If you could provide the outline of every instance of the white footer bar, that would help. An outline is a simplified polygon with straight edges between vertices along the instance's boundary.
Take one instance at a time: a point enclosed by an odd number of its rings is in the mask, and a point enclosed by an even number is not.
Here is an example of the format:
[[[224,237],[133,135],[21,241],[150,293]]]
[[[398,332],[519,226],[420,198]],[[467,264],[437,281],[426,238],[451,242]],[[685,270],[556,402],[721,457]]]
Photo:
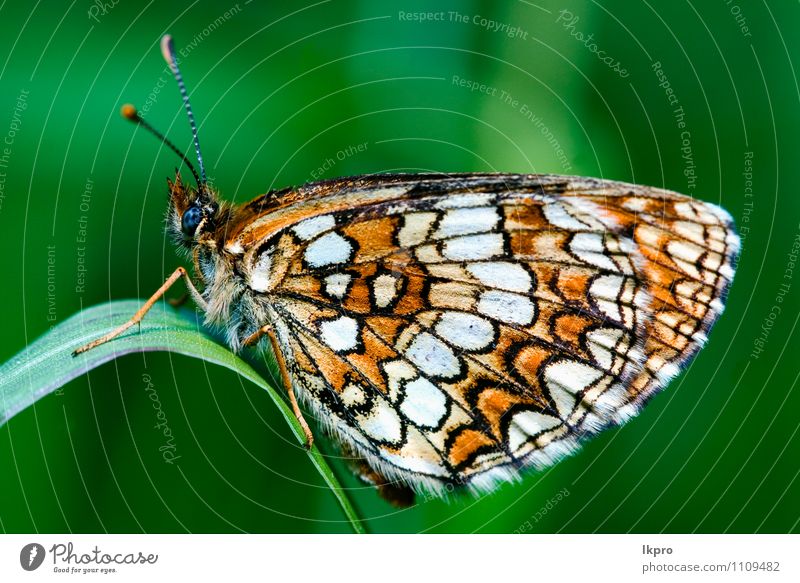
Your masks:
[[[0,581],[179,581],[222,579],[226,583],[245,581],[305,582],[372,581],[379,583],[402,583],[483,581],[488,582],[664,581],[680,578],[708,581],[800,581],[800,538],[794,535],[386,535],[382,536],[327,535],[0,535]]]

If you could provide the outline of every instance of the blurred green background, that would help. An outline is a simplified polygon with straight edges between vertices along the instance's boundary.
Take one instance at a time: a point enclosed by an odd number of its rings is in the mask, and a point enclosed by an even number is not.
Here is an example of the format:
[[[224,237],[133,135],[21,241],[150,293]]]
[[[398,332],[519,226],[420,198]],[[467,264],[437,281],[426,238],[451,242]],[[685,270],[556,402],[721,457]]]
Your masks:
[[[568,460],[482,498],[422,499],[410,510],[393,509],[331,459],[372,532],[783,532],[800,530],[797,327],[800,283],[790,252],[800,229],[798,48],[800,9],[796,3],[572,1],[404,3],[400,5],[334,0],[288,6],[273,2],[93,3],[3,3],[0,8],[0,224],[2,259],[0,362],[84,306],[115,299],[149,296],[181,261],[164,235],[165,179],[177,164],[173,155],[117,115],[122,102],[136,102],[148,120],[189,150],[190,140],[177,89],[167,74],[157,44],[162,33],[173,33],[199,125],[209,174],[226,198],[242,202],[272,188],[337,176],[399,170],[546,172],[597,176],[671,188],[724,205],[742,228],[744,248],[728,307],[696,361],[627,426],[605,432]],[[67,385],[0,427],[0,530],[7,532],[349,532],[342,513],[264,392],[227,371],[167,353],[123,357]],[[164,464],[144,374],[150,377],[174,435],[179,462]],[[767,337],[761,354],[753,354],[755,339]],[[420,20],[426,12],[439,13],[438,20]]]

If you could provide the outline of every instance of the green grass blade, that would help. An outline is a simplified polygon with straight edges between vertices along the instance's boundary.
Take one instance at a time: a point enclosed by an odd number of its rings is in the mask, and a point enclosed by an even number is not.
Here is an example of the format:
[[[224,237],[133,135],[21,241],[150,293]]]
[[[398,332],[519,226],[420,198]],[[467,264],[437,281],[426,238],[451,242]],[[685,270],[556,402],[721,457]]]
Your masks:
[[[220,365],[236,372],[267,391],[300,443],[304,442],[303,431],[283,397],[263,377],[253,366],[232,352],[202,327],[196,313],[188,309],[176,310],[163,303],[156,304],[142,321],[139,331],[134,327],[120,337],[76,357],[71,356],[74,350],[111,330],[131,317],[143,302],[136,300],[125,300],[99,305],[82,311],[50,330],[0,367],[0,427],[16,414],[73,379],[115,358],[135,352],[166,351],[182,354]],[[338,501],[354,531],[363,534],[364,528],[345,492],[316,445],[307,454]]]

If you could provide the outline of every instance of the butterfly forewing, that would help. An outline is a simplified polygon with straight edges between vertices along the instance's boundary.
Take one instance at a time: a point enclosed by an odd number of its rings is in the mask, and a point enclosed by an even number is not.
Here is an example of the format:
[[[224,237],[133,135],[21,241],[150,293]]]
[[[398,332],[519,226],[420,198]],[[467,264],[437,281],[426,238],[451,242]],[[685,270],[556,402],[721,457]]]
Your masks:
[[[275,329],[294,385],[331,431],[381,473],[419,488],[436,489],[451,482],[485,490],[498,480],[514,478],[522,466],[542,467],[574,449],[580,438],[633,415],[697,351],[722,308],[738,243],[729,216],[716,206],[667,191],[613,182],[559,176],[511,175],[402,176],[397,174],[327,182],[261,197],[242,209],[225,246],[237,259],[237,268]]]

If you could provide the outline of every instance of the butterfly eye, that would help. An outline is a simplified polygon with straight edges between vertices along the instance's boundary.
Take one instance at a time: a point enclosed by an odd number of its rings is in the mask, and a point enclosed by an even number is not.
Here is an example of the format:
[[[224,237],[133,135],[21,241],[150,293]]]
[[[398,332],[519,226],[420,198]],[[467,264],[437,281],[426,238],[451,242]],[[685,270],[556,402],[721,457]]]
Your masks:
[[[193,237],[203,217],[202,212],[199,206],[192,205],[183,213],[181,221],[181,227],[184,234],[189,237]]]

